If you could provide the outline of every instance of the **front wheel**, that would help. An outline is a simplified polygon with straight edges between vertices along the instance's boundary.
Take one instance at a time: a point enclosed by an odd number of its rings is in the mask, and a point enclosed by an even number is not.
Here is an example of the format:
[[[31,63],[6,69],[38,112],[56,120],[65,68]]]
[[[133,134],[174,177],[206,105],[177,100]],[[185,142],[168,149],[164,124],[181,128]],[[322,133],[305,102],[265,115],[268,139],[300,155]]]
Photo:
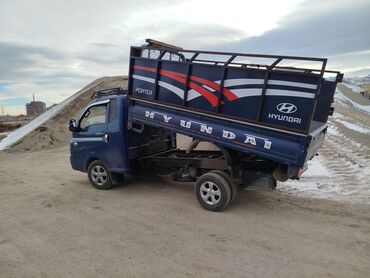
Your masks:
[[[218,173],[206,173],[199,178],[196,183],[195,190],[196,195],[199,202],[205,209],[212,211],[221,211],[225,209],[230,202],[232,195],[230,186],[227,180],[222,176]]]
[[[102,162],[98,160],[94,160],[88,167],[88,168],[87,172],[90,183],[97,189],[101,190],[105,190],[110,189],[113,185],[113,181],[110,173]]]

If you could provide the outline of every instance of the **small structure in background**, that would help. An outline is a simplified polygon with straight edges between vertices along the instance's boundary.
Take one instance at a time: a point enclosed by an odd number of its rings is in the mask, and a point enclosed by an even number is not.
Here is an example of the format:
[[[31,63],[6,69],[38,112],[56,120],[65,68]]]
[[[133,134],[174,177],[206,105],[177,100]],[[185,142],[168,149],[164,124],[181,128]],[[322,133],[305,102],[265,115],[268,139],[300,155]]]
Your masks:
[[[362,87],[364,90],[360,92],[362,96],[363,96],[370,100],[370,84],[363,84]]]
[[[4,133],[8,133],[22,126],[25,122],[23,122],[16,117],[14,116],[7,115],[4,115],[0,116],[0,140],[7,136],[5,135],[4,137]]]
[[[16,116],[17,121],[27,121],[31,120],[33,116],[32,115],[28,115],[20,114]]]
[[[33,93],[33,101],[31,102],[26,104],[26,109],[27,115],[34,116],[36,116],[42,114],[46,109],[46,104],[43,102],[39,101],[35,101],[35,98]]]

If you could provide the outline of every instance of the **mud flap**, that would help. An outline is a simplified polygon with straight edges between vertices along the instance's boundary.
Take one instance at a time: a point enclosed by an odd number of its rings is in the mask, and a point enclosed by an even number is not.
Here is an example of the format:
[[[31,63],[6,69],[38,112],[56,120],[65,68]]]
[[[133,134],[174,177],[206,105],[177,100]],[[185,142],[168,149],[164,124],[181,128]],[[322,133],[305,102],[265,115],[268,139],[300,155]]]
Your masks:
[[[276,187],[276,181],[274,177],[273,177],[271,173],[258,172],[254,171],[244,171],[242,177],[242,186],[244,190],[265,191],[273,191]]]

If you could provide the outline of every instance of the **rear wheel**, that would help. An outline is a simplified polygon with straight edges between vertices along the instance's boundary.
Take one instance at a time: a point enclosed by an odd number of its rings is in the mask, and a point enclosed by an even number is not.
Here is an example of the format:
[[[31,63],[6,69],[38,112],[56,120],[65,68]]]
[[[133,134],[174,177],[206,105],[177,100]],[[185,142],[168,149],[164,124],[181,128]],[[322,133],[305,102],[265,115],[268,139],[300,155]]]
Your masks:
[[[198,200],[201,205],[206,209],[212,211],[221,211],[225,209],[230,202],[231,198],[231,191],[229,183],[225,178],[218,173],[211,173],[211,172],[203,175],[197,180],[195,188],[195,192]]]
[[[212,173],[216,173],[222,176],[229,184],[231,192],[231,199],[229,203],[230,204],[232,204],[234,201],[236,197],[237,193],[237,187],[231,176],[225,172],[221,170],[214,170],[210,172]]]
[[[94,160],[89,166],[87,172],[90,183],[96,188],[100,190],[105,190],[110,189],[113,185],[113,181],[110,173],[102,162],[98,160]]]

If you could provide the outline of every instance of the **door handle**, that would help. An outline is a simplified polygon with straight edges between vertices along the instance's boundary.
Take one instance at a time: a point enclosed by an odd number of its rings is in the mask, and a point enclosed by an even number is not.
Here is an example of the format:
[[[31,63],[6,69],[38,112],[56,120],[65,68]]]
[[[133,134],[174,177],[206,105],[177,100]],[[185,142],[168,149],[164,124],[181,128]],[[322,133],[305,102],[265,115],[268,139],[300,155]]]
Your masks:
[[[105,143],[109,143],[110,138],[108,134],[104,134],[104,137],[103,138]]]
[[[105,135],[105,133],[95,133],[95,136],[101,136]]]

